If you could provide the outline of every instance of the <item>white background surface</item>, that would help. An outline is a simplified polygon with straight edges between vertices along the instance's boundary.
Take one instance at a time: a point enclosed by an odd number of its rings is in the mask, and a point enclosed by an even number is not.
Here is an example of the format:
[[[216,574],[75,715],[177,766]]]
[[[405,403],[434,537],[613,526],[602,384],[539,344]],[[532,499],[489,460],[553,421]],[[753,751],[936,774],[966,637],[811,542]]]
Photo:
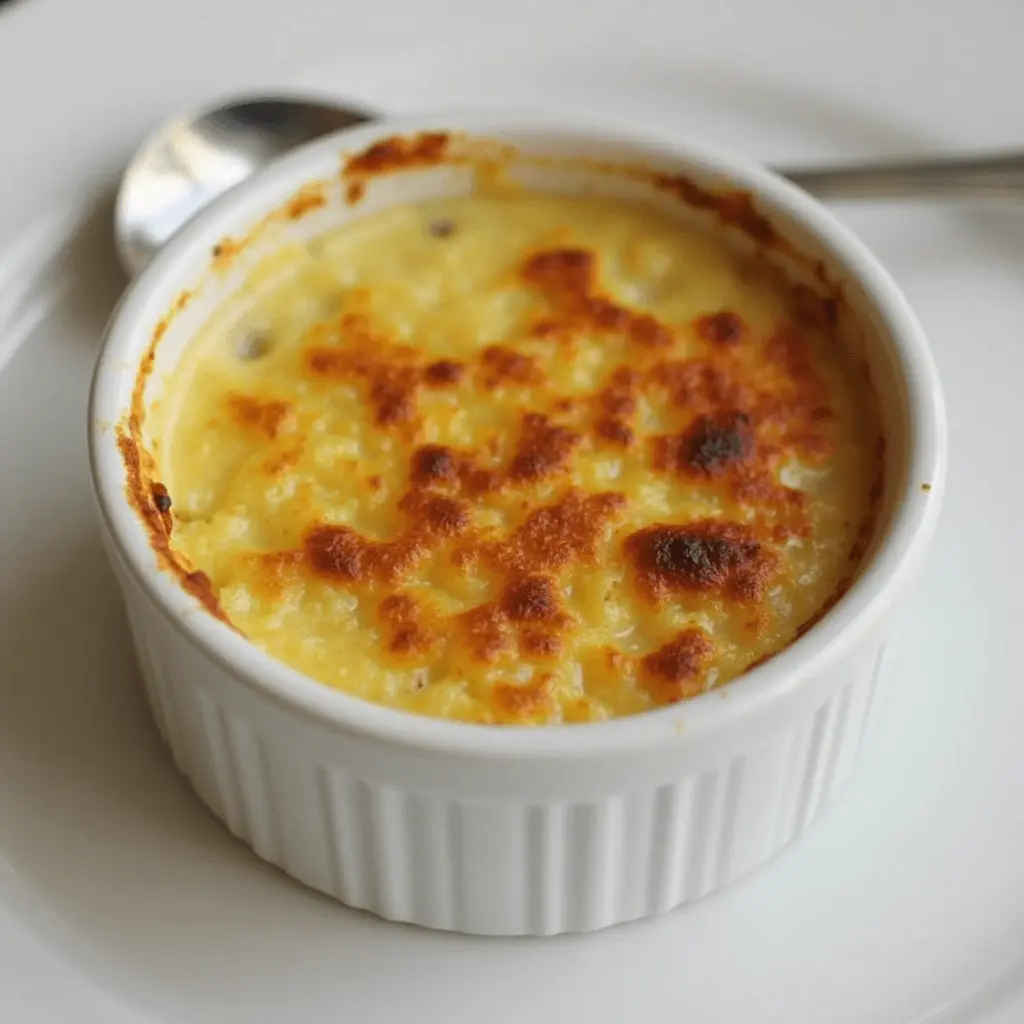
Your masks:
[[[136,142],[161,115],[221,93],[294,81],[347,94],[396,112],[469,105],[539,105],[699,137],[775,161],[1024,144],[1024,6],[1007,0],[775,0],[520,1],[514,4],[389,0],[21,0],[0,8],[0,353],[21,347],[0,378],[0,1021],[23,1024],[446,1021],[651,1021],[853,1024],[1024,1020],[1024,779],[1024,691],[1018,665],[1024,621],[1020,391],[1024,369],[1024,207],[844,206],[839,212],[896,273],[929,330],[946,385],[951,425],[951,482],[933,559],[901,621],[884,670],[884,719],[853,786],[798,848],[723,895],[655,922],[559,941],[472,940],[386,925],[312,895],[258,862],[205,813],[171,768],[142,707],[115,589],[98,547],[85,466],[84,395],[102,324],[123,285],[108,238],[111,185]]]

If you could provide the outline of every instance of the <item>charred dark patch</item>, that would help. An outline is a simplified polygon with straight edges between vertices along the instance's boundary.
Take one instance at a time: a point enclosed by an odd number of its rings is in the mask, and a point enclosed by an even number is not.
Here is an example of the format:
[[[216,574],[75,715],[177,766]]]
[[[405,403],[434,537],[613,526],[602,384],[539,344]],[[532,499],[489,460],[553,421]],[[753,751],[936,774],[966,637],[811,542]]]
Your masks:
[[[661,603],[673,594],[683,591],[713,591],[736,599],[754,601],[761,600],[768,581],[780,567],[778,558],[758,541],[750,528],[740,523],[705,518],[683,526],[656,525],[643,529],[627,537],[624,544],[625,552],[632,562],[639,588],[652,602]]]
[[[169,513],[172,507],[172,500],[165,485],[159,482],[154,481],[151,485],[151,491],[154,505],[158,512],[162,514]]]
[[[453,449],[440,445],[425,445],[415,450],[411,460],[410,476],[413,483],[419,486],[429,486],[435,484],[453,484],[459,479],[459,459]]]
[[[740,411],[730,411],[715,416],[706,414],[697,417],[688,429],[679,435],[655,438],[655,467],[693,477],[713,478],[722,476],[732,467],[749,459],[754,451],[755,441],[749,415]]]

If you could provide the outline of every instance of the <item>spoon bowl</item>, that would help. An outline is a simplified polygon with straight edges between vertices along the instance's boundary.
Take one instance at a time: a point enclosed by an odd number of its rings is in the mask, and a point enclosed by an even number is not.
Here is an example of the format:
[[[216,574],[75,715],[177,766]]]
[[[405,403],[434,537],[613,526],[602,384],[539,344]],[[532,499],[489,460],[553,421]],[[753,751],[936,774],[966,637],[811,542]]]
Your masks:
[[[122,178],[115,209],[115,238],[118,255],[129,277],[137,276],[162,246],[204,206],[286,152],[315,138],[371,120],[376,114],[365,109],[296,98],[259,97],[222,103],[194,114],[178,116],[160,126],[140,147]]]

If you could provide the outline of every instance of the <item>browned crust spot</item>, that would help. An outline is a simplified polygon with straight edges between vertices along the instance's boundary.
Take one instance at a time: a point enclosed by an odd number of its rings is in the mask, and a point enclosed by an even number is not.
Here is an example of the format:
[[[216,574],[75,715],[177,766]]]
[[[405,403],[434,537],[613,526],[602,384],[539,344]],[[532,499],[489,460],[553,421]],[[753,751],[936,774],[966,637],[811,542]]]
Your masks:
[[[378,606],[377,613],[379,619],[389,633],[387,644],[388,651],[402,659],[418,659],[430,654],[437,645],[439,638],[437,630],[431,621],[433,617],[423,603],[406,593],[397,592],[384,598]]]
[[[437,164],[445,158],[450,143],[450,134],[441,132],[425,132],[407,136],[397,135],[378,141],[363,151],[348,158],[343,169],[344,176],[354,176],[378,174]]]
[[[433,444],[423,445],[413,451],[410,461],[410,480],[414,487],[450,489],[459,488],[474,496],[499,489],[507,484],[522,486],[548,479],[568,469],[573,451],[582,439],[581,434],[554,423],[545,414],[527,413],[522,418],[521,433],[508,466],[504,471],[485,469],[477,465],[472,454],[458,451],[448,446]]]
[[[417,417],[417,396],[423,377],[415,352],[391,343],[374,332],[365,316],[347,312],[340,318],[338,326],[342,336],[342,344],[334,345],[311,344],[302,351],[307,372],[313,377],[351,379],[363,382],[378,425],[384,427],[415,425]]]
[[[379,541],[367,538],[349,526],[325,524],[314,525],[305,534],[302,545],[304,556],[312,570],[319,575],[355,584],[368,583],[395,584],[410,573],[428,554],[448,539],[460,536],[470,530],[471,513],[464,504],[453,499],[411,490],[398,504],[409,520],[408,528],[395,540]]]
[[[689,627],[654,652],[641,659],[641,677],[654,702],[659,705],[672,703],[692,697],[702,692],[705,669],[716,653],[715,643],[705,631],[697,627]]]
[[[675,405],[696,414],[716,412],[723,408],[750,409],[756,400],[756,392],[752,386],[743,381],[736,371],[716,364],[706,359],[668,360],[657,363],[650,369],[649,380],[668,391]]]
[[[483,604],[468,610],[458,617],[456,624],[471,655],[476,660],[487,663],[494,663],[502,654],[514,650],[514,637],[509,619],[496,604]]]
[[[369,394],[370,400],[376,411],[377,424],[384,427],[405,424],[410,424],[415,420],[417,413],[416,397],[419,381],[419,375],[415,367],[404,366],[379,367],[372,378]]]
[[[508,572],[527,574],[555,571],[571,566],[595,563],[598,543],[608,528],[624,511],[627,502],[623,495],[611,491],[588,495],[574,489],[552,504],[533,510],[507,540],[485,543],[479,553]]]
[[[827,391],[816,370],[810,341],[806,333],[791,323],[782,322],[765,343],[765,355],[784,369],[790,388],[790,394],[762,404],[762,418],[771,418],[783,444],[799,448],[805,456],[816,459],[826,457],[832,450],[833,446],[824,430],[833,415],[827,404]]]
[[[704,315],[696,319],[694,326],[697,336],[711,345],[725,347],[736,345],[743,341],[746,331],[746,327],[741,317],[736,313],[729,311],[723,311]]]
[[[469,507],[464,503],[454,499],[412,489],[399,501],[399,507],[408,517],[420,535],[426,539],[451,538],[460,536],[468,531],[472,521]]]
[[[576,298],[588,296],[593,292],[597,282],[597,257],[593,252],[578,248],[565,248],[540,251],[528,259],[522,266],[521,273],[524,281],[549,295]]]
[[[551,660],[556,659],[562,654],[562,640],[558,634],[528,629],[522,632],[520,639],[520,648],[524,655],[541,660]]]
[[[456,484],[459,478],[460,458],[453,448],[441,445],[431,444],[416,449],[413,453],[410,466],[410,480],[415,486],[426,487],[433,485]]]
[[[608,381],[597,397],[598,412],[594,428],[596,436],[601,440],[618,447],[629,447],[634,439],[633,421],[637,408],[638,389],[640,374],[627,365],[621,365],[612,372]]]
[[[554,423],[543,414],[530,412],[522,417],[521,434],[507,473],[509,480],[516,484],[533,483],[546,479],[568,468],[573,451],[582,439],[581,434]]]
[[[712,353],[709,357],[656,363],[646,376],[650,383],[669,392],[672,403],[694,417],[685,431],[653,439],[653,464],[655,468],[693,479],[723,479],[735,500],[784,518],[788,535],[804,535],[809,528],[806,518],[806,493],[781,484],[777,473],[787,458],[798,454],[813,462],[825,458],[835,447],[829,430],[833,415],[827,404],[828,392],[815,369],[810,339],[797,324],[783,320],[764,343],[764,356],[784,372],[766,389],[759,386],[757,376],[728,351]]]
[[[429,444],[415,449],[410,459],[410,481],[413,487],[449,490],[460,490],[471,496],[478,496],[501,488],[505,482],[505,477],[500,471],[478,467],[471,453],[462,452],[448,446]]]
[[[545,675],[524,683],[497,683],[493,690],[493,704],[498,722],[513,722],[533,718],[552,711],[553,701],[550,691],[550,677]]]
[[[513,654],[538,659],[551,659],[559,656],[562,649],[562,637],[574,624],[572,617],[564,610],[554,581],[544,575],[516,577],[507,582],[499,601],[480,605],[458,616],[454,625],[463,638],[471,657],[478,661],[493,663],[504,654]]]
[[[231,394],[226,397],[227,408],[232,419],[239,427],[262,435],[271,440],[276,439],[282,431],[292,426],[295,420],[295,414],[291,405],[284,401],[273,399],[263,399],[241,394]]]
[[[466,369],[464,365],[458,362],[450,360],[440,360],[429,364],[424,371],[424,379],[426,384],[431,387],[439,388],[458,384],[465,375]]]
[[[357,204],[361,201],[365,194],[365,182],[361,180],[355,180],[348,183],[345,196],[347,205],[352,206]]]
[[[534,324],[531,333],[539,337],[566,334],[579,327],[590,327],[603,332],[623,335],[639,346],[653,348],[669,346],[675,341],[675,333],[650,314],[632,310],[616,303],[598,291],[598,262],[596,254],[586,249],[568,247],[542,250],[527,258],[519,270],[523,281],[541,292],[554,307],[553,315],[543,317]]]
[[[760,511],[783,517],[784,521],[776,524],[781,540],[785,536],[803,536],[809,528],[806,516],[807,495],[802,491],[785,486],[776,478],[776,470],[783,458],[786,447],[757,441],[751,414],[738,410],[730,410],[715,414],[704,413],[696,417],[689,427],[679,435],[658,436],[652,439],[652,465],[656,470],[674,473],[686,479],[724,482],[734,499]]]
[[[555,582],[548,577],[539,575],[515,578],[506,584],[501,600],[501,609],[511,622],[520,628],[519,640],[520,650],[523,655],[539,659],[554,659],[562,653],[562,635],[573,626],[574,620],[564,609]]]
[[[507,384],[534,385],[543,383],[544,375],[539,366],[536,357],[503,346],[493,345],[485,348],[481,354],[482,382],[485,387],[490,389]]]
[[[355,583],[378,577],[392,583],[411,570],[425,553],[421,546],[401,540],[390,542],[371,542],[348,526],[321,525],[312,527],[303,538],[304,554],[312,569],[319,574]]]
[[[714,519],[702,519],[683,525],[656,524],[631,534],[624,542],[624,550],[632,563],[639,591],[653,603],[660,604],[674,594],[688,591],[713,592],[742,601],[760,601],[767,584],[780,567],[779,558],[758,540],[750,527],[740,523]]]
[[[242,557],[251,575],[252,585],[256,593],[266,600],[277,601],[281,600],[288,587],[299,580],[302,563],[301,551],[254,552]]]
[[[548,577],[540,575],[534,575],[515,579],[506,585],[501,601],[501,608],[513,623],[560,623],[565,619],[555,582]]]

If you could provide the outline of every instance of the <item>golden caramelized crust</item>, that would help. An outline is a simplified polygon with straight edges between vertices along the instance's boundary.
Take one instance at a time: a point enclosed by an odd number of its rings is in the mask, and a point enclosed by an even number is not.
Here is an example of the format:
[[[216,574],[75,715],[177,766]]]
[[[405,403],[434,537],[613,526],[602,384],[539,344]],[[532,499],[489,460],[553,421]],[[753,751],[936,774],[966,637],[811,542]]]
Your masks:
[[[198,336],[168,386],[162,409],[160,464],[145,475],[144,513],[187,588],[259,646],[328,685],[406,710],[476,722],[525,725],[593,721],[685,700],[730,679],[783,648],[840,597],[870,541],[872,509],[880,497],[878,431],[869,384],[837,338],[836,305],[642,203],[502,193],[389,209],[307,245],[282,249]],[[440,160],[449,142],[443,135],[390,140],[350,159],[343,173],[356,202],[369,175]],[[771,229],[742,197],[717,197],[713,203],[721,218],[768,242]],[[713,199],[700,192],[688,200],[709,207]]]

